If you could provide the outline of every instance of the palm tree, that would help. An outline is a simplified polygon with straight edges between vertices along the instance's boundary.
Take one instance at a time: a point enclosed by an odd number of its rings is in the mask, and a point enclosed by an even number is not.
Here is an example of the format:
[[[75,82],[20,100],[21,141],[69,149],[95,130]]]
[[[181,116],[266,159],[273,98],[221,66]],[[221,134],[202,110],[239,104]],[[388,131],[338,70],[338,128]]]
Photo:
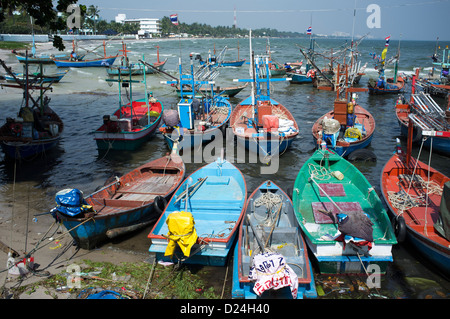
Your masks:
[[[96,34],[96,23],[98,16],[99,18],[99,13],[100,11],[97,6],[91,5],[90,5],[87,10],[87,13],[90,18],[94,20],[94,34]]]

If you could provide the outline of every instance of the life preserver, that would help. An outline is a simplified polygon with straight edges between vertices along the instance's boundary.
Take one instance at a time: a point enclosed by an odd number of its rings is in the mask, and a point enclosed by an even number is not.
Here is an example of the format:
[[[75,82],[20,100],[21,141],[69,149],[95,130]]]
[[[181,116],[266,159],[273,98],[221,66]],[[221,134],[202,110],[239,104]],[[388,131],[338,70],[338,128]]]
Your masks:
[[[309,77],[313,78],[315,77],[316,71],[314,70],[309,70],[307,73],[307,78],[311,78]]]
[[[15,122],[10,124],[10,129],[13,134],[13,135],[18,137],[21,136],[22,131],[23,127],[22,123],[19,123]]]

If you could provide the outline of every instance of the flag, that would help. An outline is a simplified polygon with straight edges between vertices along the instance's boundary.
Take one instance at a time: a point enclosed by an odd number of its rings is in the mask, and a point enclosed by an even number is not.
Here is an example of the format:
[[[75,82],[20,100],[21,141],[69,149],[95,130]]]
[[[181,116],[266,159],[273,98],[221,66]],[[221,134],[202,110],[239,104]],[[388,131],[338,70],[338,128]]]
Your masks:
[[[172,14],[171,16],[170,14],[170,19],[172,23],[172,24],[177,25],[178,25],[178,15],[176,14]]]
[[[311,35],[312,31],[312,29],[310,26],[307,30],[307,35]]]
[[[390,36],[389,36],[385,38],[386,43],[385,44],[386,48],[387,47],[389,46]]]

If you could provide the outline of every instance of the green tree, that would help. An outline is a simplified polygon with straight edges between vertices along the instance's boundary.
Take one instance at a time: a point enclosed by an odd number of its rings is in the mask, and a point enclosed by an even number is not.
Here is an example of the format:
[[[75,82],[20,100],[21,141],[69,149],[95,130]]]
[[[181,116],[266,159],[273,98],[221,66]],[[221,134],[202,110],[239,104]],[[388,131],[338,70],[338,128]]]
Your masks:
[[[34,24],[45,29],[47,27],[50,31],[55,32],[59,30],[64,30],[66,27],[66,22],[62,17],[58,17],[57,12],[61,12],[65,11],[68,5],[76,3],[78,0],[57,0],[55,3],[51,0],[0,0],[0,22],[3,22],[7,16],[12,16],[12,12],[18,9],[32,17]],[[60,50],[64,50],[64,45],[62,39],[55,35],[52,44]]]
[[[91,5],[88,8],[86,13],[90,23],[93,21],[93,26],[94,34],[96,34],[97,28],[97,20],[99,17],[100,10],[99,10],[97,6]]]

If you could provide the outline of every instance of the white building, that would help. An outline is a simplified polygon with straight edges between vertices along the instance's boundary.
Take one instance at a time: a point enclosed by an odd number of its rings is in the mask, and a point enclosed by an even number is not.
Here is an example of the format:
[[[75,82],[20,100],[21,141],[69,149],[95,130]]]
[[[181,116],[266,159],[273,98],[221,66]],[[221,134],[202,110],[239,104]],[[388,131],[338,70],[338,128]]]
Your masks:
[[[115,18],[115,22],[122,23],[139,24],[140,28],[138,31],[138,35],[141,37],[152,37],[152,35],[159,35],[161,34],[161,30],[160,23],[159,19],[148,18],[132,19],[127,19],[125,14],[118,14]]]

